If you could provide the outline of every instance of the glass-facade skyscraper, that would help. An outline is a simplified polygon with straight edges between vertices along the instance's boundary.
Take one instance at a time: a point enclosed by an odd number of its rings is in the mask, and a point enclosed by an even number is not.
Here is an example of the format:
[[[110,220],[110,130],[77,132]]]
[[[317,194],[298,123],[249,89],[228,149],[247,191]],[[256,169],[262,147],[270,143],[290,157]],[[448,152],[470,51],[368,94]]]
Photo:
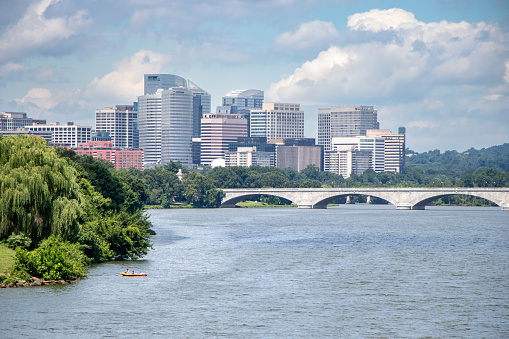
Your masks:
[[[187,87],[187,83],[186,79],[176,75],[168,74],[144,74],[144,95],[152,94],[156,93],[158,89],[168,89],[171,87],[179,87],[177,86]]]
[[[192,82],[176,75],[168,74],[145,74],[144,81],[145,95],[139,97],[138,102],[140,141],[140,148],[144,149],[145,153],[144,163],[148,168],[171,161],[180,161],[183,165],[188,167],[192,166],[191,147],[193,137],[199,137],[201,133],[200,129],[201,117],[206,113],[210,113],[211,95]]]
[[[95,128],[96,132],[108,132],[113,143],[113,147],[120,148],[139,148],[138,112],[136,107],[133,105],[116,105],[115,109],[112,108],[96,109],[95,116]]]
[[[318,144],[323,145],[325,151],[332,151],[331,138],[338,137],[353,137],[365,135],[368,129],[379,129],[379,124],[377,120],[377,110],[370,106],[332,106],[334,107],[318,110]]]
[[[193,97],[193,137],[199,138],[201,134],[200,125],[201,127],[201,119],[204,114],[211,113],[211,98],[210,94],[189,80],[176,75],[168,74],[144,74],[144,95],[155,94],[158,89],[162,89],[166,90],[172,87],[185,87],[192,91]]]
[[[139,108],[140,147],[144,150],[145,154],[144,159],[144,168],[150,168],[159,165],[163,165],[172,161],[176,162],[179,161],[185,166],[189,168],[192,164],[191,152],[193,128],[193,120],[192,109],[193,97],[192,93],[188,88],[182,87],[172,87],[166,90],[160,89],[154,94],[145,95],[138,98]]]

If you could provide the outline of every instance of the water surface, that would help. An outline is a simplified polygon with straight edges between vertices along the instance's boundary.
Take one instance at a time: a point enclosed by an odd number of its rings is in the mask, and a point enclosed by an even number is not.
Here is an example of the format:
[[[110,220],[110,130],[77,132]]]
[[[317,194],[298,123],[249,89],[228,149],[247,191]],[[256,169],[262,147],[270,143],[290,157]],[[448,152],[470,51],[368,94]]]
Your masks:
[[[496,208],[436,207],[421,211],[397,211],[393,206],[343,205],[325,210],[300,210],[295,208],[151,210],[151,220],[157,233],[154,239],[154,250],[143,260],[131,262],[113,262],[94,266],[89,271],[89,277],[72,285],[0,290],[0,336],[4,338],[33,337],[161,337],[184,338],[222,337],[275,338],[343,337],[374,338],[509,338],[509,214]],[[116,275],[127,268],[148,273],[148,277],[124,278]]]

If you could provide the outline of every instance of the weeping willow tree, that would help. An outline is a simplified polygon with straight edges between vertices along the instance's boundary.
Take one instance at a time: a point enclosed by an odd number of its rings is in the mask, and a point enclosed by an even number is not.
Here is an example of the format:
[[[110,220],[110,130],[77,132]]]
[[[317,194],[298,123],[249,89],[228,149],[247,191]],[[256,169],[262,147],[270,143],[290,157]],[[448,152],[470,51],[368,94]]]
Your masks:
[[[80,222],[84,216],[84,199],[77,181],[76,170],[68,164],[66,160],[58,157],[54,149],[46,147],[46,143],[44,139],[33,136],[12,136],[5,138],[0,137],[0,240],[12,234],[23,233],[32,239],[32,246],[36,247],[40,241],[51,235],[61,236],[64,240],[75,241],[80,229]]]

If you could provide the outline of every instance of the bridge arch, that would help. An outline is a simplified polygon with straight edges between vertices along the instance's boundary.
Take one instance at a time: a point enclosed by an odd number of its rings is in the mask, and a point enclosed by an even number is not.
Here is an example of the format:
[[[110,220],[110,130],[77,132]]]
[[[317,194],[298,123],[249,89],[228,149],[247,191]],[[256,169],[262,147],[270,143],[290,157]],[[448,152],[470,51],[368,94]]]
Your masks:
[[[481,192],[457,192],[459,193],[436,194],[429,194],[429,196],[419,201],[415,202],[412,209],[419,210],[424,210],[426,205],[427,206],[432,202],[436,200],[441,198],[448,197],[456,195],[467,196],[482,198],[486,200],[495,204],[500,207],[503,207],[503,202],[495,198],[489,194]]]
[[[351,196],[360,196],[375,197],[393,205],[397,205],[395,203],[390,201],[387,197],[382,194],[363,193],[359,192],[360,193],[346,193],[334,194],[321,200],[317,202],[313,205],[313,208],[327,208],[328,204],[332,203],[339,198]]]
[[[274,192],[258,192],[260,193],[239,194],[232,197],[229,197],[228,200],[224,200],[221,205],[220,207],[227,208],[235,207],[236,204],[248,198],[257,197],[255,196],[265,195],[272,196],[285,199],[290,201],[294,204],[298,204],[292,200],[287,194],[281,194],[281,192],[276,193]]]

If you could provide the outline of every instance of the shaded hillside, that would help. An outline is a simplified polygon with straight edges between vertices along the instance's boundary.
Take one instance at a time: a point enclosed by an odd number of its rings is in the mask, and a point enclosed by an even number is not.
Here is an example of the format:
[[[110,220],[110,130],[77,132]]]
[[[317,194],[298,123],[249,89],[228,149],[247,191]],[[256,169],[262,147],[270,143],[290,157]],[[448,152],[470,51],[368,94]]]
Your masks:
[[[447,151],[443,153],[437,150],[421,153],[415,153],[410,150],[406,162],[407,169],[419,169],[425,172],[432,172],[460,176],[467,173],[476,173],[480,171],[484,168],[494,168],[501,171],[509,170],[509,142],[505,144],[477,150],[473,148],[461,153],[454,151]]]

